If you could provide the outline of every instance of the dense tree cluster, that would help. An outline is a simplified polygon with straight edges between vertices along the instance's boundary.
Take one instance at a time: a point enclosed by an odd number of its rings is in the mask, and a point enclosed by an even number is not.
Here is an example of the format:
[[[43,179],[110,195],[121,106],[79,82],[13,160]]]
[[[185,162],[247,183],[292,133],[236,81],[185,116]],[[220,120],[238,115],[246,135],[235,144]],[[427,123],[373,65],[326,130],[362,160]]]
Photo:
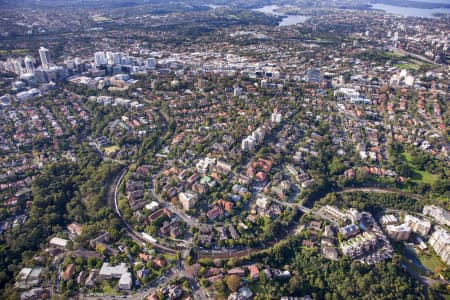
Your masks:
[[[273,279],[265,278],[266,283],[259,282],[266,293],[275,298],[288,295],[297,296],[311,295],[315,299],[425,299],[425,293],[420,284],[408,277],[402,268],[398,256],[388,263],[380,263],[373,266],[364,265],[344,258],[337,261],[329,261],[322,257],[317,248],[310,249],[302,246],[300,236],[295,236],[265,252],[256,254],[233,263],[244,264],[253,261],[260,261],[274,268],[288,268],[292,275],[289,280]]]
[[[47,241],[50,236],[61,232],[66,225],[74,221],[83,222],[83,234],[78,242],[84,243],[95,235],[101,230],[109,230],[113,238],[118,238],[120,223],[111,210],[106,208],[106,192],[105,187],[108,181],[120,170],[120,166],[114,163],[102,162],[98,153],[86,150],[77,162],[61,161],[46,166],[40,175],[34,180],[32,189],[33,199],[28,222],[2,235],[0,242],[0,288],[11,291],[11,282],[21,263],[27,263],[34,253],[40,249]]]
[[[341,208],[349,208],[351,207],[360,210],[368,211],[374,214],[376,214],[386,209],[396,209],[410,211],[420,212],[425,204],[413,198],[394,193],[377,193],[355,192],[350,193],[330,193],[316,204],[321,205],[327,204],[336,206]]]

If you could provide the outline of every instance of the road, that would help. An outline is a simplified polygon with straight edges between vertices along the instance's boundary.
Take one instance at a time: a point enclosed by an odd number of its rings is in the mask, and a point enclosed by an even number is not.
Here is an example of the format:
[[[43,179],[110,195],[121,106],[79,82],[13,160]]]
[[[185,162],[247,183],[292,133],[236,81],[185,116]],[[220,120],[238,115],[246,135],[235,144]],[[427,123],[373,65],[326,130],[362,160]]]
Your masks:
[[[277,200],[279,199],[272,198],[272,201],[286,207],[290,207],[299,209],[300,210],[304,213],[310,213],[311,211],[311,209],[304,206],[299,203],[293,203],[281,201]]]
[[[178,253],[181,251],[164,246],[157,242],[146,241],[142,236],[131,227],[122,216],[118,206],[118,190],[121,183],[129,168],[124,168],[114,183],[114,208],[118,216],[121,220],[129,235],[138,243],[146,243],[150,244],[161,252],[169,253],[171,254]],[[136,300],[140,300],[147,295],[165,286],[174,279],[184,277],[185,275],[182,264],[192,244],[188,242],[184,245],[186,249],[180,253],[183,253],[183,261],[176,266],[172,271],[169,276],[164,276],[156,282],[157,286],[127,297],[125,299]],[[218,258],[226,258],[239,257],[266,250],[273,245],[268,245],[262,248],[249,248],[242,250],[199,251],[199,257]],[[365,192],[372,193],[394,193],[410,197],[419,200],[424,200],[422,196],[408,193],[395,189],[368,187],[357,187],[353,188],[345,188],[337,193]],[[151,195],[168,209],[186,222],[189,226],[196,227],[201,225],[196,218],[192,218],[179,209],[162,199],[151,189]],[[197,279],[191,279],[191,285],[194,295],[194,299],[205,300],[209,298],[201,288]],[[300,210],[304,213],[312,213],[311,209],[304,206],[299,203],[292,203],[280,201],[276,199],[271,199],[282,206],[296,208]],[[435,280],[422,276],[418,279],[424,284],[429,285],[436,282]],[[100,298],[103,300],[112,300],[117,298],[106,296],[102,297],[86,297],[83,299],[94,300]]]
[[[126,221],[123,217],[118,206],[118,190],[121,183],[129,168],[124,168],[121,173],[121,175],[117,178],[115,182],[114,195],[114,210],[124,226],[125,229],[131,238],[139,244],[147,243],[152,245],[156,249],[164,253],[172,254],[176,254],[180,251],[167,247],[156,242],[153,242],[143,238],[141,234],[133,229]]]
[[[150,244],[157,249],[163,252],[171,254],[175,254],[180,252],[179,250],[168,247],[157,242],[152,242],[143,238],[140,233],[134,230],[126,221],[122,216],[118,206],[118,188],[128,169],[125,167],[120,176],[115,182],[114,199],[114,207],[116,212],[128,233],[135,241],[141,244],[146,243]],[[183,220],[189,227],[198,227],[202,225],[197,219],[189,216],[181,210],[163,200],[152,188],[150,192],[153,198],[164,205],[164,207],[168,209]],[[202,257],[219,258],[224,258],[237,257],[258,251],[266,250],[257,248],[253,249],[238,250],[199,251]],[[362,192],[381,193],[395,193],[411,197],[418,200],[423,200],[423,196],[408,193],[394,189],[370,187],[357,187],[355,188],[346,188],[338,193]],[[271,200],[283,206],[295,208],[301,210],[304,214],[313,212],[310,208],[306,207],[299,203],[293,203],[281,201],[277,199],[273,199]],[[189,248],[189,243],[187,243],[182,247]]]

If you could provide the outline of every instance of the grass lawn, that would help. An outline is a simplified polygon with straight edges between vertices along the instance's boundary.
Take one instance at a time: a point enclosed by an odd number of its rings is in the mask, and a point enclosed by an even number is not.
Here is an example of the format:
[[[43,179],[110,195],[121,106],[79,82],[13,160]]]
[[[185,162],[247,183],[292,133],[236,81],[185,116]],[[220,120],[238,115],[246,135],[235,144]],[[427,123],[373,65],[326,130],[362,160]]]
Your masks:
[[[165,253],[164,252],[163,256],[166,260],[170,262],[171,261],[175,261],[177,259],[176,255],[173,255]]]
[[[398,67],[398,68],[402,69],[413,70],[419,70],[420,68],[421,67],[417,64],[411,63],[406,63],[397,65]]]
[[[446,267],[435,254],[434,252],[430,251],[426,252],[425,252],[418,255],[417,256],[421,263],[428,269],[433,272],[435,271],[436,267],[446,268],[444,267]]]
[[[113,146],[105,147],[104,150],[107,154],[108,153],[115,152],[120,150],[120,147],[115,145],[111,145]]]
[[[28,51],[28,49],[15,49],[11,51],[13,55],[14,54],[26,54]]]
[[[400,58],[406,56],[400,53],[398,53],[387,51],[385,51],[384,54],[385,55],[389,57],[396,58]]]
[[[429,184],[432,184],[440,178],[440,176],[438,175],[433,174],[426,171],[420,170],[418,168],[415,164],[412,163],[412,157],[410,153],[406,152],[402,154],[405,159],[407,162],[409,167],[413,172],[412,181],[417,182],[421,182]]]
[[[102,282],[102,287],[101,285],[104,295],[108,295],[112,296],[114,295],[118,295],[118,294],[115,288],[106,280]]]
[[[111,21],[111,19],[104,16],[93,16],[92,18],[94,22],[106,22]]]
[[[28,49],[14,49],[12,50],[0,49],[0,55],[16,54],[21,55],[22,53],[22,55],[27,53],[28,51]]]

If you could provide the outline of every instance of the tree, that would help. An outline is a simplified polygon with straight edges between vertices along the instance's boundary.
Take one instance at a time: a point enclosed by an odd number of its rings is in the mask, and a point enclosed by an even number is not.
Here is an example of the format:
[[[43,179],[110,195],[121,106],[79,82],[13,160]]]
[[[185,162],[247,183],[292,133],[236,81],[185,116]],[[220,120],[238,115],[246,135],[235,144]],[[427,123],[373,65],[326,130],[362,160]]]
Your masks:
[[[265,286],[267,283],[267,276],[265,272],[266,271],[260,271],[259,277],[259,281],[262,286]]]
[[[96,246],[96,252],[100,253],[98,254],[104,255],[106,251],[106,247],[102,244],[101,243],[97,243]]]
[[[69,250],[73,250],[73,245],[74,247],[73,242],[74,241],[69,240],[66,245],[66,248]]]
[[[218,280],[213,283],[213,286],[215,290],[218,294],[220,296],[225,296],[226,294],[226,287],[223,281],[224,280]]]
[[[227,278],[226,282],[228,287],[232,292],[236,292],[242,285],[242,282],[240,277],[236,275],[231,275]]]

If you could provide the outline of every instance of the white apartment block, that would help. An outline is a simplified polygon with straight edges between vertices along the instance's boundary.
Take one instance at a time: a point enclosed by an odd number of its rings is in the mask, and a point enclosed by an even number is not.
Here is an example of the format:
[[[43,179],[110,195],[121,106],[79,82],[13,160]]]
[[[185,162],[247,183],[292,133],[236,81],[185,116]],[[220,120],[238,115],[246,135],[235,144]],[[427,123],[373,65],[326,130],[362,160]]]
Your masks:
[[[183,193],[179,193],[178,197],[181,204],[185,210],[188,210],[193,208],[195,204],[196,200],[196,198],[194,194],[186,192],[181,192]]]
[[[406,225],[411,228],[412,231],[422,236],[427,236],[431,229],[431,223],[428,221],[419,219],[419,218],[410,215],[406,215],[404,220]]]
[[[430,216],[434,218],[439,224],[443,225],[450,226],[450,213],[444,209],[438,206],[432,205],[428,205],[423,207],[423,214],[429,215]]]
[[[399,225],[390,225],[386,226],[386,232],[388,236],[392,239],[396,241],[399,241],[408,240],[410,236],[411,230],[411,228],[405,224],[401,224]]]
[[[103,263],[103,264],[99,272],[99,279],[102,280],[106,280],[116,278],[120,279],[119,280],[119,289],[124,289],[128,290],[131,289],[132,285],[132,277],[130,272],[128,272],[128,268],[126,264],[124,263],[114,266],[112,266],[108,263]]]
[[[430,239],[429,242],[432,247],[437,254],[441,258],[443,262],[450,266],[450,234],[448,231],[442,230],[437,230],[432,234]]]

